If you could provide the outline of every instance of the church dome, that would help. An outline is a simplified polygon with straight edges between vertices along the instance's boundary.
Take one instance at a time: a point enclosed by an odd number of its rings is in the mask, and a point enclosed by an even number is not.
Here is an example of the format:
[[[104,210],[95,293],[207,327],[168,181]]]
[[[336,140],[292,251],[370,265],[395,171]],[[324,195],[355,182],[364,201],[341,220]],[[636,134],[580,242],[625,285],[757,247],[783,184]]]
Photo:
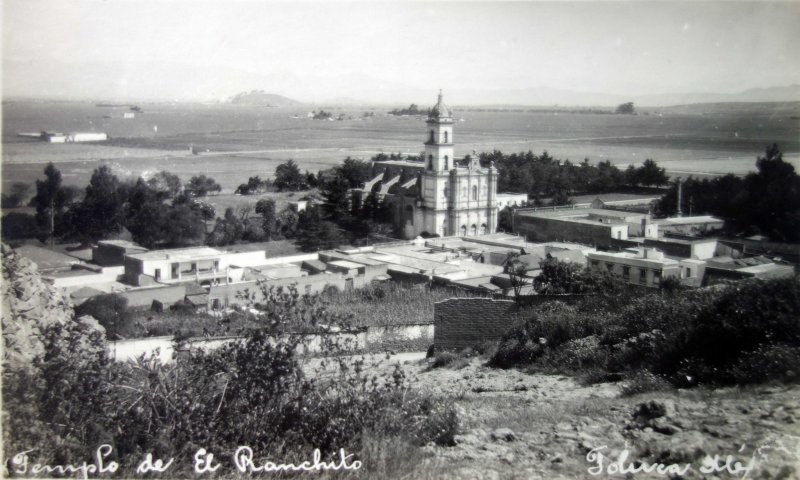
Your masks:
[[[438,98],[437,104],[432,108],[429,114],[429,119],[448,118],[452,117],[452,111],[443,101],[443,96],[440,90]]]

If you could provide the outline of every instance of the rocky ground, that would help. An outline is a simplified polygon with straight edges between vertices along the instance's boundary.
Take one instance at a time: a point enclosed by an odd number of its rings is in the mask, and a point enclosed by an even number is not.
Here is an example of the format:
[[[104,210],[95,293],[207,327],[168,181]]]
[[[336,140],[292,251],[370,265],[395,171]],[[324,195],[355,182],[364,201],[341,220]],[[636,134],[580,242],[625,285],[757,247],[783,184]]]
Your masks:
[[[445,368],[430,370],[426,361],[410,362],[403,366],[411,381],[418,387],[455,397],[461,420],[460,434],[455,437],[455,445],[447,447],[429,445],[424,448],[425,457],[418,462],[411,478],[561,479],[572,478],[753,478],[790,479],[800,477],[800,386],[775,385],[741,388],[678,390],[621,397],[619,382],[584,386],[569,377],[525,373],[520,371],[492,369],[484,366],[485,361],[476,357],[460,369]]]

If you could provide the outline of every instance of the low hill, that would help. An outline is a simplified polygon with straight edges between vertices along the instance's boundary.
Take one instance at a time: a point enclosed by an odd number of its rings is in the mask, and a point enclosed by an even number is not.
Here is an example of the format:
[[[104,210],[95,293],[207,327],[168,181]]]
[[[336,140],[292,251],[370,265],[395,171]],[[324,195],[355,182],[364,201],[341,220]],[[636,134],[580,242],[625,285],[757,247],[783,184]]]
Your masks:
[[[232,97],[228,101],[228,103],[240,105],[277,107],[284,107],[288,106],[299,105],[301,102],[276,94],[267,93],[261,90],[252,90],[254,91],[240,93]]]

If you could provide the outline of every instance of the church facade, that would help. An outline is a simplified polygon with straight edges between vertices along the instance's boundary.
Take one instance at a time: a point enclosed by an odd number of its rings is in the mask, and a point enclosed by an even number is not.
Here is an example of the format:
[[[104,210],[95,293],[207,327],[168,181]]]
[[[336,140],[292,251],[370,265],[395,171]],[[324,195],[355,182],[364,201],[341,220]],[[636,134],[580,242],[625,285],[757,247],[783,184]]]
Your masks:
[[[471,236],[494,233],[497,226],[497,185],[498,173],[494,166],[482,168],[476,154],[457,161],[454,151],[454,122],[452,111],[444,102],[440,91],[437,103],[431,110],[426,121],[423,161],[395,160],[375,162],[373,169],[374,177],[361,192],[362,196],[375,192],[390,201],[394,208],[395,225],[401,230],[406,238],[413,238],[419,235],[459,236]]]

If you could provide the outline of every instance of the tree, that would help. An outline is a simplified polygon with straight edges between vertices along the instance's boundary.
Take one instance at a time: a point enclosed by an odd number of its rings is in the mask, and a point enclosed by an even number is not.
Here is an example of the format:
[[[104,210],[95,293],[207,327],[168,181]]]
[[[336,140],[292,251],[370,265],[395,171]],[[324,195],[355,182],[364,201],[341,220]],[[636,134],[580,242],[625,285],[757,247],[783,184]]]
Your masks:
[[[372,171],[372,165],[368,162],[347,157],[341,166],[337,167],[338,174],[342,176],[350,188],[357,188],[361,187],[363,183],[367,181]]]
[[[193,246],[202,244],[205,236],[205,224],[202,210],[187,204],[179,204],[167,209],[163,217],[163,230],[164,240],[167,245],[174,247],[180,247]]]
[[[185,205],[199,213],[204,221],[209,221],[216,218],[216,211],[214,206],[208,203],[192,198],[185,194],[180,194],[174,198],[171,206],[176,207],[180,205]]]
[[[669,179],[664,168],[658,167],[657,163],[651,159],[646,159],[641,167],[637,171],[637,182],[645,186],[653,186],[651,185],[659,186],[667,184]]]
[[[255,212],[262,216],[262,223],[261,227],[267,240],[272,240],[272,238],[276,233],[277,220],[276,209],[276,204],[274,200],[270,199],[261,199],[256,203]]]
[[[14,182],[9,189],[10,194],[2,193],[2,208],[14,208],[24,204],[30,195],[31,185],[20,182]]]
[[[527,274],[530,268],[529,264],[521,260],[521,255],[519,252],[511,251],[507,253],[507,257],[504,264],[504,270],[509,276],[516,302],[519,301],[522,290],[524,287],[531,284],[531,282]]]
[[[207,196],[210,193],[219,193],[221,190],[221,186],[212,178],[205,175],[192,176],[190,180],[185,186],[185,190],[190,196],[201,197]]]
[[[96,241],[110,234],[120,232],[124,221],[124,205],[126,200],[121,190],[119,181],[108,166],[102,165],[95,170],[86,189],[83,201],[77,205],[74,211],[74,223],[75,233],[81,237]]]
[[[551,199],[551,205],[556,206],[572,205],[574,203],[572,199],[565,190],[557,190]]]
[[[45,179],[36,181],[36,194],[31,201],[31,205],[35,207],[36,211],[36,220],[45,237],[50,239],[51,245],[56,234],[57,228],[64,216],[66,206],[74,199],[74,191],[66,188],[62,186],[62,178],[61,173],[52,163],[48,163],[44,170]]]
[[[320,186],[321,193],[325,199],[324,210],[328,218],[334,222],[349,221],[350,211],[350,203],[351,195],[349,182],[341,174],[336,174],[331,178],[322,182]]]
[[[295,237],[299,220],[299,216],[298,212],[291,208],[286,208],[279,213],[276,220],[276,236],[282,238],[291,238]]]
[[[585,294],[604,293],[609,294],[616,293],[620,287],[619,282],[606,271],[599,271],[587,268],[575,263],[561,261],[548,255],[547,258],[540,262],[541,273],[534,279],[534,288],[538,293],[551,295],[560,294]]]
[[[173,198],[181,192],[182,185],[179,177],[167,171],[160,171],[151,178],[147,180],[147,185],[155,192],[160,199],[169,198]]]
[[[278,190],[279,191],[297,191],[307,189],[306,178],[301,172],[299,168],[295,162],[291,159],[286,162],[277,166],[275,172],[275,178],[273,183]]]
[[[9,240],[36,237],[40,231],[39,226],[34,216],[29,214],[16,211],[12,211],[2,216],[1,224],[2,236],[4,240]]]
[[[164,230],[165,217],[167,208],[158,197],[158,192],[150,187],[150,181],[146,183],[141,177],[131,190],[126,212],[125,226],[131,233],[134,241],[149,249],[155,248],[156,244],[164,240],[165,235]]]
[[[507,206],[498,212],[498,224],[497,229],[506,232],[513,232],[513,209],[509,206]]]
[[[628,102],[619,105],[616,110],[617,115],[618,114],[633,114],[635,113],[634,108],[634,103],[632,102]]]
[[[297,240],[301,249],[308,252],[320,250],[338,248],[344,241],[344,239],[335,223],[325,220],[319,207],[314,206],[300,213],[297,228]]]
[[[247,184],[240,184],[235,193],[245,195],[262,193],[268,189],[269,185],[269,180],[262,180],[259,176],[249,177]]]
[[[222,246],[232,244],[241,239],[245,228],[245,226],[232,207],[228,207],[225,212],[223,218],[217,219],[213,232],[209,235],[208,242],[211,245]]]
[[[75,316],[78,317],[85,315],[89,315],[95,318],[106,331],[106,335],[108,339],[114,339],[119,338],[119,333],[127,331],[131,320],[131,316],[128,310],[128,299],[117,294],[111,293],[96,296],[89,299],[75,308]]]

